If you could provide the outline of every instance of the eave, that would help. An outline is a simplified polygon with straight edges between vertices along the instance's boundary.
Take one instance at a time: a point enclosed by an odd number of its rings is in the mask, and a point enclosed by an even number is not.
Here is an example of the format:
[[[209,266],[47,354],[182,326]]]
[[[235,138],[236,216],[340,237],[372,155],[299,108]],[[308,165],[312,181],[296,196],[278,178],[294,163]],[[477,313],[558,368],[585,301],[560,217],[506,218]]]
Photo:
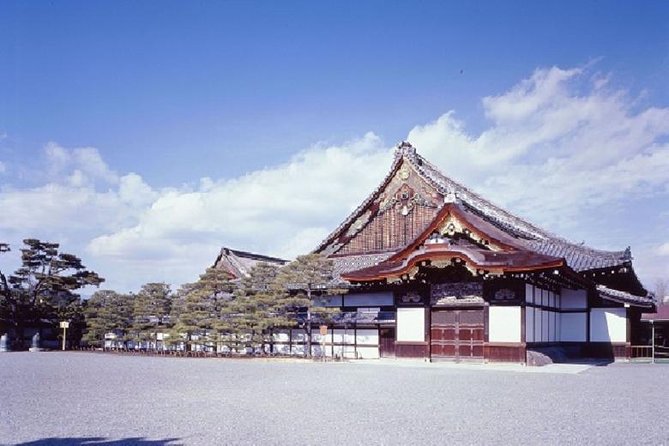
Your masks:
[[[599,284],[596,286],[596,290],[600,297],[603,299],[634,306],[645,308],[655,308],[655,302],[653,298],[649,296],[639,296],[626,292],[606,287],[606,286]]]
[[[389,280],[411,274],[417,267],[430,265],[445,266],[452,264],[461,264],[476,275],[492,274],[497,275],[516,272],[531,272],[565,267],[564,259],[549,257],[527,251],[501,252],[483,251],[445,244],[438,244],[426,245],[415,251],[404,260],[390,259],[374,266],[343,274],[342,278],[350,282],[365,282]]]

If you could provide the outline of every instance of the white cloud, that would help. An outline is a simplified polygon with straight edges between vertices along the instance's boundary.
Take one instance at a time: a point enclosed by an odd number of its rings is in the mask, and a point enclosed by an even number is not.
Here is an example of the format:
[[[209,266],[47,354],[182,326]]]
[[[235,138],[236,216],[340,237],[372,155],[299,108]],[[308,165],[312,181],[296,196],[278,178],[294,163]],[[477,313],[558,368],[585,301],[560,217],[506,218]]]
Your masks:
[[[392,157],[390,149],[383,148],[378,137],[370,132],[360,139],[338,146],[317,146],[299,153],[286,164],[253,172],[235,179],[215,181],[203,178],[197,190],[175,189],[161,191],[159,195],[143,213],[137,225],[94,238],[89,245],[89,252],[99,256],[146,258],[168,256],[185,247],[207,245],[217,249],[224,244],[234,247],[290,257],[309,251],[331,230],[336,218],[342,218],[373,189],[384,175]]]
[[[660,256],[669,256],[669,242],[666,242],[658,247],[657,250],[657,254]]]
[[[114,184],[118,181],[118,177],[116,173],[109,169],[96,148],[88,147],[69,149],[65,148],[54,142],[49,142],[45,147],[45,154],[47,159],[49,179],[56,180],[62,179],[67,171],[71,174],[66,178],[76,186],[91,182],[100,181],[107,183]]]
[[[221,245],[288,258],[311,250],[377,186],[391,165],[392,151],[372,132],[358,139],[341,144],[318,144],[300,152],[284,164],[263,169],[230,179],[202,178],[190,185],[161,189],[152,188],[138,173],[118,174],[109,168],[96,148],[65,148],[52,142],[44,149],[49,171],[42,185],[24,189],[0,188],[0,231],[16,239],[33,236],[64,242],[64,248],[83,256],[87,264],[109,278],[109,287],[135,291],[143,282],[163,280],[176,285],[196,278],[214,260]],[[635,216],[616,222],[604,222],[617,229],[601,231],[602,216],[610,216],[611,209],[632,209],[641,198],[656,205],[658,213],[669,212],[666,197],[669,192],[669,108],[642,107],[624,91],[612,90],[610,78],[596,74],[588,77],[588,68],[567,69],[540,69],[507,92],[481,100],[489,126],[479,134],[471,134],[452,111],[409,132],[408,139],[429,159],[447,174],[532,221],[568,236],[579,221],[577,233],[603,240],[614,231],[625,245],[633,240],[644,248],[634,252],[647,275],[664,273],[657,260],[669,250],[669,243],[658,250],[656,239],[669,240],[669,233],[637,233]]]
[[[669,131],[669,109],[649,107],[638,112],[633,111],[639,106],[623,91],[610,91],[600,77],[585,79],[583,69],[562,70],[556,67],[539,70],[504,94],[483,99],[484,114],[492,121],[488,129],[477,135],[469,134],[451,111],[432,123],[414,128],[409,134],[409,139],[448,173],[472,186],[488,197],[554,228],[566,228],[575,221],[574,217],[593,207],[636,197],[667,193],[669,185],[669,145],[665,142]]]
[[[340,145],[319,144],[297,154],[286,164],[260,170],[232,179],[201,179],[198,185],[159,189],[152,188],[136,172],[119,176],[109,169],[95,149],[68,149],[51,142],[44,150],[50,172],[46,184],[31,188],[16,189],[6,186],[0,190],[0,208],[7,211],[0,223],[0,232],[9,236],[15,246],[21,238],[36,237],[63,242],[63,248],[83,256],[87,265],[94,268],[109,279],[108,286],[131,291],[147,281],[163,280],[176,284],[195,279],[215,258],[222,245],[285,257],[292,257],[309,251],[375,187],[385,174],[392,158],[392,149],[384,147],[376,135],[369,133],[360,138]]]

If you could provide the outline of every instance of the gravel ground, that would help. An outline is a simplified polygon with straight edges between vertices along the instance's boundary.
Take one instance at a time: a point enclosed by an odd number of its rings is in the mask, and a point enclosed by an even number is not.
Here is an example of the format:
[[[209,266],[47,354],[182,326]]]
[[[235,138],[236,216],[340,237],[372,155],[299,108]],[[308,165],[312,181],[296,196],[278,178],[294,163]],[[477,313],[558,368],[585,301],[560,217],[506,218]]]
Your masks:
[[[0,443],[37,445],[130,444],[154,445],[307,444],[312,445],[369,444],[669,444],[669,365],[621,364],[590,368],[580,373],[527,373],[484,367],[466,367],[397,363],[323,363],[147,357],[89,353],[0,353]]]

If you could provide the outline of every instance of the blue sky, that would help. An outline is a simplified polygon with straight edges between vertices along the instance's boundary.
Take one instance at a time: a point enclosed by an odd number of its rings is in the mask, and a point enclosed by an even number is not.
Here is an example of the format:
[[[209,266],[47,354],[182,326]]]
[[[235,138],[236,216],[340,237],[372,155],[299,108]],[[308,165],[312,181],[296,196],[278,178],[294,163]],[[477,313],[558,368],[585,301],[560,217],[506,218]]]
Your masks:
[[[128,290],[155,279],[176,285],[192,279],[210,263],[221,245],[289,256],[308,251],[367,194],[388,168],[391,146],[408,137],[445,171],[515,211],[568,238],[611,250],[632,244],[640,274],[650,287],[655,279],[669,276],[669,174],[664,173],[669,131],[664,123],[669,107],[669,8],[666,2],[482,2],[467,4],[437,2],[1,2],[0,7],[0,134],[0,238],[14,243],[28,235],[58,240],[109,279],[108,286]],[[16,260],[4,255],[0,265],[15,265]],[[306,185],[291,189],[288,180]]]

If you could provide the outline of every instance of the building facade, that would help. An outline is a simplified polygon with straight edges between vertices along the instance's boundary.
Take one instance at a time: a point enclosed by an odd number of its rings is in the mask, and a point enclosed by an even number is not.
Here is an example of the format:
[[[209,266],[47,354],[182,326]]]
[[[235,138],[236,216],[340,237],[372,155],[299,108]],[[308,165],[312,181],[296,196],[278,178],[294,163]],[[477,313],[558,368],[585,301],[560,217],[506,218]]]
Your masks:
[[[621,251],[603,251],[572,243],[548,232],[504,210],[444,175],[405,142],[397,147],[392,167],[382,182],[355,211],[314,250],[334,260],[338,284],[350,288],[346,295],[328,297],[324,303],[342,309],[342,317],[325,336],[317,335],[314,339],[328,354],[361,357],[400,357],[456,361],[502,361],[530,363],[542,355],[628,358],[642,312],[654,309],[654,302],[635,275],[629,248]],[[289,352],[295,342],[289,338]]]

